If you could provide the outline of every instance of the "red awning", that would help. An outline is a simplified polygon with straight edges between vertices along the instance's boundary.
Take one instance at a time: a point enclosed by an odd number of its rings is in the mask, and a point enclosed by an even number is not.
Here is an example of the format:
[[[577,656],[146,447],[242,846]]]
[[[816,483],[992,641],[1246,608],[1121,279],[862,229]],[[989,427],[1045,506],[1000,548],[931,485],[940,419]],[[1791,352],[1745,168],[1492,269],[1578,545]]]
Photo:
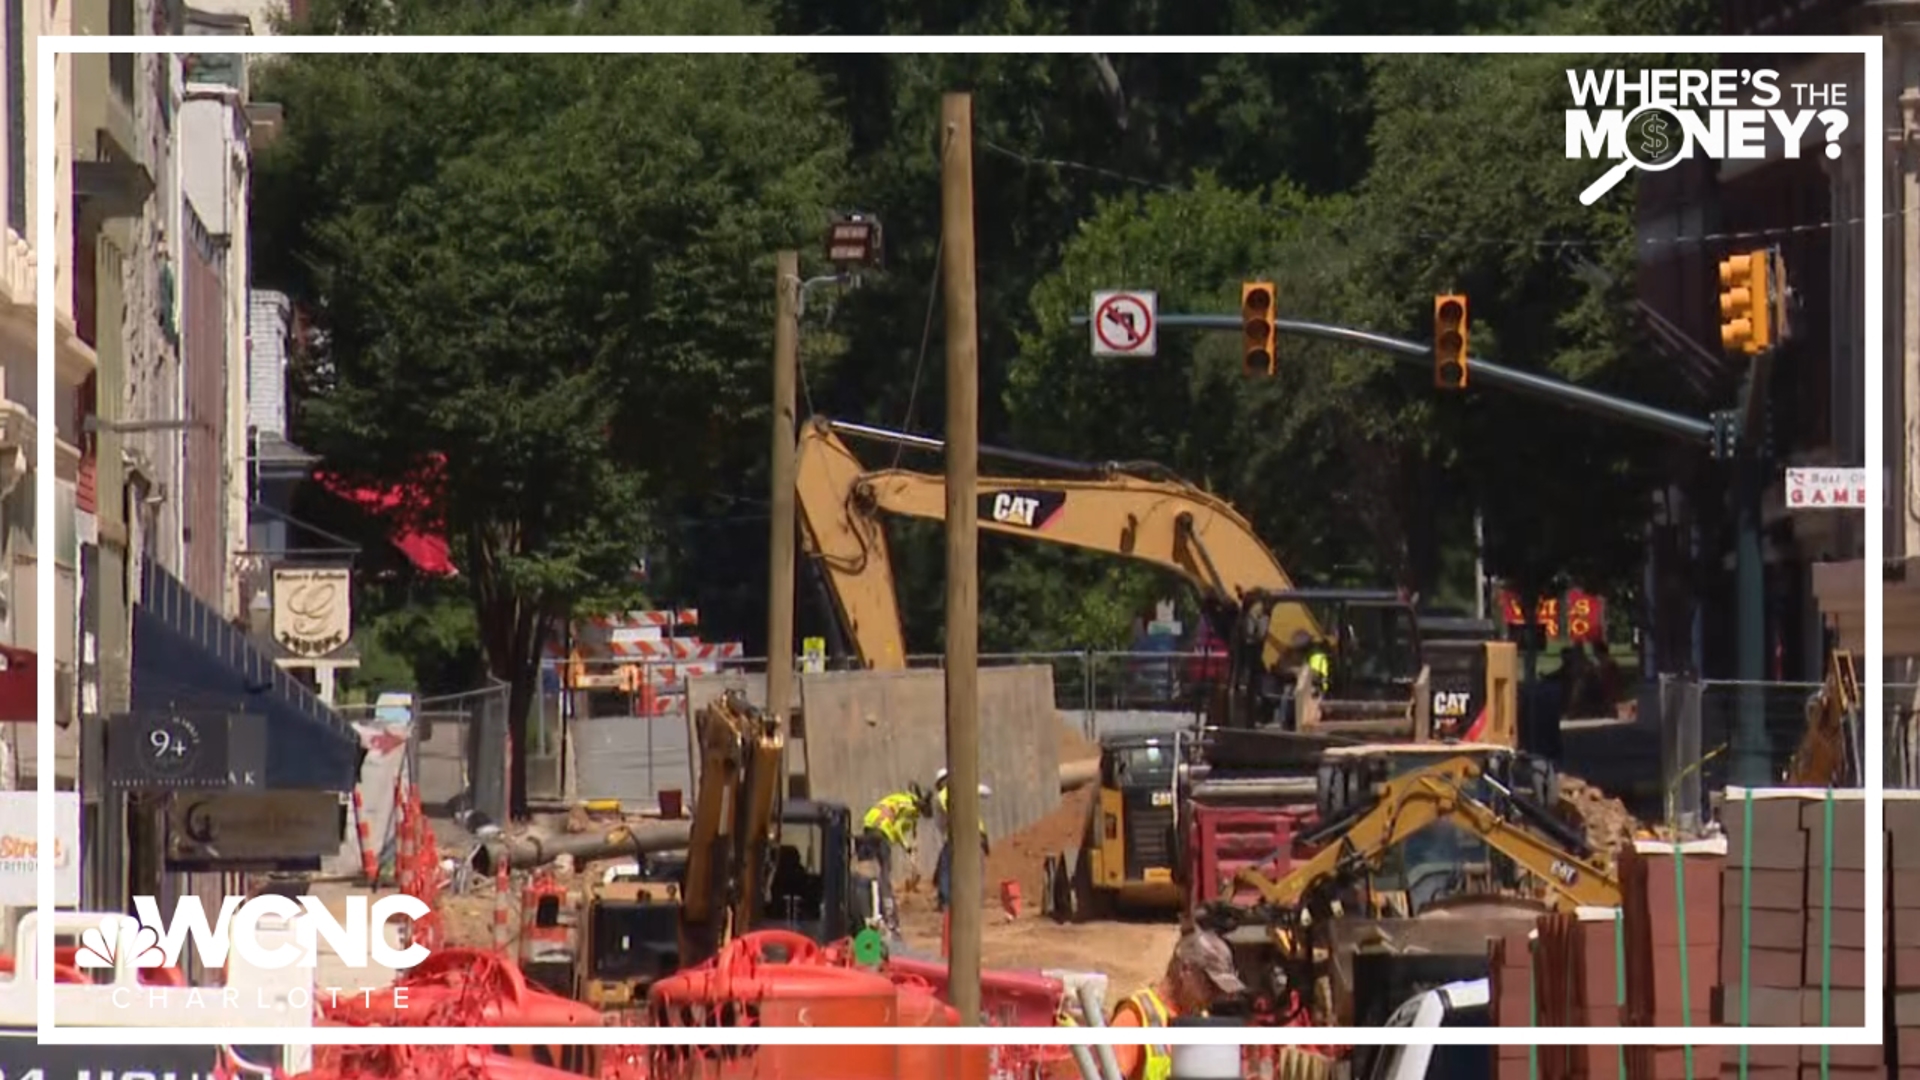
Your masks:
[[[330,492],[387,521],[391,528],[389,539],[421,573],[448,578],[459,573],[450,556],[450,546],[439,523],[441,518],[434,491],[438,484],[445,458],[435,454],[416,477],[391,484],[356,485],[335,474],[315,471],[315,478]]]
[[[35,722],[37,718],[37,654],[31,650],[0,644],[0,722]]]

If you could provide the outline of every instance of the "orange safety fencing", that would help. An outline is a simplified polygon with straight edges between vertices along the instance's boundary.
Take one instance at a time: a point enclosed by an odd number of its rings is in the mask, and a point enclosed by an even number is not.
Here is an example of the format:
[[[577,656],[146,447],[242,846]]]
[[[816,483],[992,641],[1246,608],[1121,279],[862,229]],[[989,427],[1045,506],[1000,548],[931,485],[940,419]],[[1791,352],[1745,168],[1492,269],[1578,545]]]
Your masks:
[[[448,882],[435,836],[421,802],[418,786],[404,774],[395,780],[394,815],[397,854],[395,873],[397,889],[422,901],[432,910],[428,915],[403,928],[403,942],[422,944],[430,950],[439,951],[446,944],[445,923],[440,911],[440,901]]]

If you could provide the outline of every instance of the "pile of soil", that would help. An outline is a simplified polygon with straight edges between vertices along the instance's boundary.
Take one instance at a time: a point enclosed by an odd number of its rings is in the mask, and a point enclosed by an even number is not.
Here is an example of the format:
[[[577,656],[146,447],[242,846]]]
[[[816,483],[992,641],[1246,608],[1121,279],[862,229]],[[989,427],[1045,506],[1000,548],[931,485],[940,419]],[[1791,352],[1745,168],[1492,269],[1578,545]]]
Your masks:
[[[1562,802],[1579,818],[1593,851],[1611,861],[1619,849],[1631,843],[1640,824],[1622,801],[1609,795],[1601,789],[1578,778],[1562,773],[1560,786]]]
[[[1019,883],[1024,906],[1038,910],[1045,885],[1045,859],[1077,848],[1080,843],[1094,796],[1094,787],[1085,787],[1066,794],[1054,810],[1025,829],[1004,838],[994,838],[985,869],[985,882],[989,895],[998,899],[1000,882],[1010,879]]]

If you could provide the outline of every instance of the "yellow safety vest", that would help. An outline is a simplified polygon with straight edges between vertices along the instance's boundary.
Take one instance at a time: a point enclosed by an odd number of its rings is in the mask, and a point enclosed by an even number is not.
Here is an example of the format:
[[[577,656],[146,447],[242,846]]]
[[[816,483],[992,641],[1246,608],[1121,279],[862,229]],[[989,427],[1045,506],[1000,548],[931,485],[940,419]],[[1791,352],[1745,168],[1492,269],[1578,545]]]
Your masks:
[[[1144,1026],[1155,1027],[1169,1027],[1171,1012],[1154,988],[1147,987],[1130,996],[1124,1004],[1130,1005],[1139,1012]],[[1148,1044],[1143,1047],[1144,1061],[1142,1080],[1171,1080],[1173,1064],[1170,1047],[1166,1045]]]
[[[904,848],[911,847],[917,832],[919,813],[916,801],[911,794],[902,792],[885,796],[866,813],[863,820],[863,827],[878,831],[892,842]]]
[[[1324,681],[1330,678],[1330,655],[1323,651],[1316,651],[1309,655],[1308,662],[1309,668]]]

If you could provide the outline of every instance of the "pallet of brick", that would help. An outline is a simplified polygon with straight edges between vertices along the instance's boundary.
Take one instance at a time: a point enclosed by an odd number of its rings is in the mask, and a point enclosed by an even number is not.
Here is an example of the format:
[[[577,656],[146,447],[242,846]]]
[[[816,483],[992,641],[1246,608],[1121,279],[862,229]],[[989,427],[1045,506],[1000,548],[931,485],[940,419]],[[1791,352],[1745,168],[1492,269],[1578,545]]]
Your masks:
[[[1710,1025],[1720,951],[1721,915],[1720,880],[1727,853],[1724,837],[1676,843],[1639,839],[1621,852],[1619,862],[1624,924],[1624,965],[1627,973],[1626,1024],[1637,1026],[1685,1027]]]
[[[1721,887],[1725,935],[1720,960],[1719,1020],[1729,1026],[1857,1026],[1865,1023],[1864,970],[1864,811],[1860,792],[1802,788],[1727,789],[1722,811],[1729,852]]]
[[[1720,1075],[1727,1048],[1716,1046],[1631,1046],[1623,1048],[1627,1063],[1628,1080],[1702,1080]]]
[[[1488,962],[1490,985],[1489,1021],[1492,1026],[1519,1027],[1536,1026],[1533,969],[1533,932],[1514,932],[1492,939],[1488,946]]]

